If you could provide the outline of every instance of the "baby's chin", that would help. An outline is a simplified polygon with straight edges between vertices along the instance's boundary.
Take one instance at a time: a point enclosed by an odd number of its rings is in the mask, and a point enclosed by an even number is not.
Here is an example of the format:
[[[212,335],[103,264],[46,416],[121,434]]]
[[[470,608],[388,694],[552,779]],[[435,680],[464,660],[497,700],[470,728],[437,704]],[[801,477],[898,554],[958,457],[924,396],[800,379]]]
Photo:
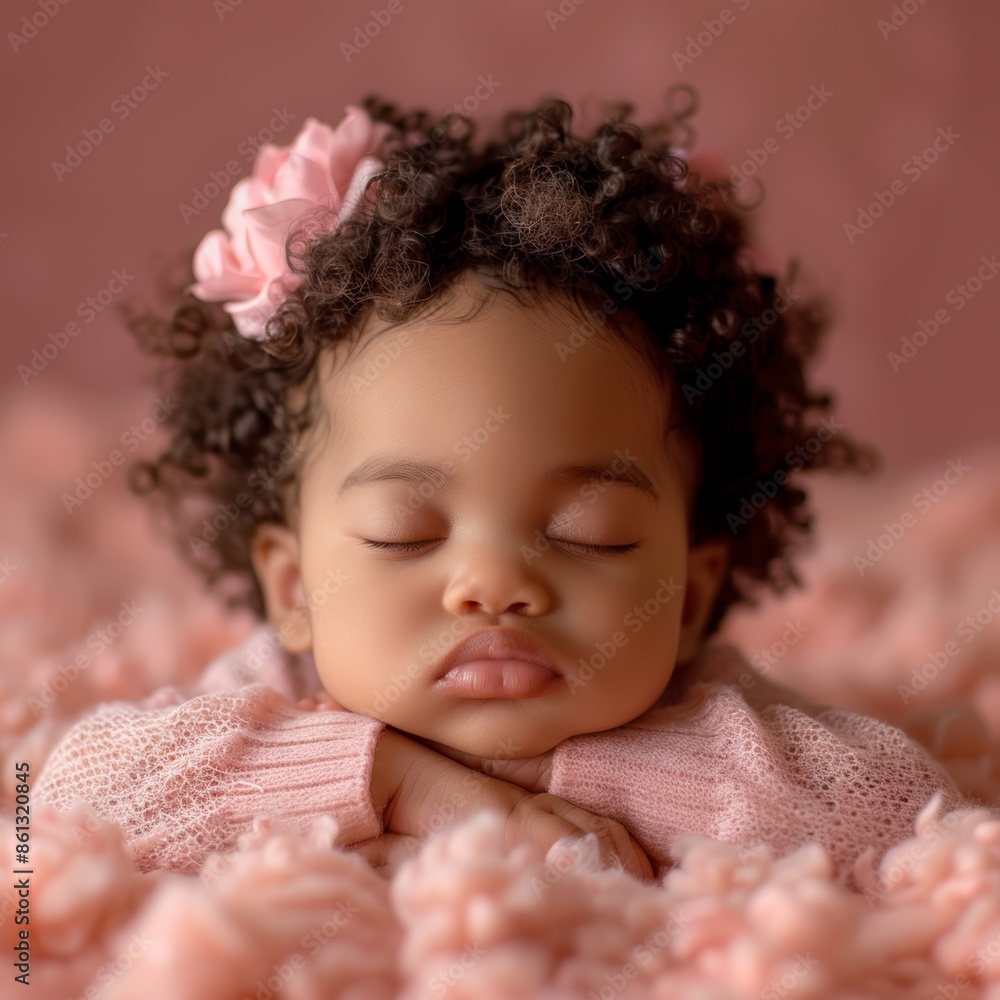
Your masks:
[[[521,760],[539,756],[551,750],[567,737],[561,733],[521,732],[510,726],[500,730],[492,728],[470,730],[466,727],[456,727],[445,730],[437,729],[433,732],[409,734],[424,742],[434,742],[443,753],[447,748],[463,754],[490,759]]]

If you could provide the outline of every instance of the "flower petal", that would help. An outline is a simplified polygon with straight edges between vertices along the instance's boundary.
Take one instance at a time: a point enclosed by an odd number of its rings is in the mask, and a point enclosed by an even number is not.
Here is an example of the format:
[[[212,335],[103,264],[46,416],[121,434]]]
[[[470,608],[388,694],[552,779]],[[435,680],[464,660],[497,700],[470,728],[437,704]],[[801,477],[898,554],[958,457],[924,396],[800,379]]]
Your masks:
[[[258,149],[252,171],[253,177],[265,190],[270,187],[277,171],[289,154],[289,150],[270,144],[265,144]]]
[[[334,129],[312,117],[309,117],[290,148],[290,153],[294,153],[323,164],[328,164],[340,141]]]
[[[332,218],[338,223],[357,208],[369,179],[385,166],[374,154],[393,129],[386,123],[375,123],[363,109],[350,105],[336,130],[310,116],[289,148],[265,144],[257,152],[251,175],[235,183],[222,214],[223,229],[210,231],[196,249],[193,265],[197,281],[188,290],[206,301],[223,301],[241,333],[249,337],[262,338],[267,318],[301,278],[289,272],[285,248],[288,235],[294,225],[302,223],[304,236],[310,240],[329,230]],[[340,212],[337,216],[321,211],[322,207]]]
[[[265,324],[282,300],[301,283],[301,277],[288,275],[280,279],[274,279],[252,299],[240,303],[228,302],[224,308],[232,317],[238,330],[242,335],[255,339],[265,339]]]
[[[242,213],[248,209],[265,203],[266,190],[260,182],[253,178],[244,178],[235,185],[222,215],[223,227],[230,236],[233,252],[237,260],[248,270],[255,270],[256,266],[248,245],[246,233],[246,225]]]
[[[350,216],[364,192],[367,181],[384,167],[384,162],[373,156],[367,156],[361,160],[344,195],[340,213],[341,222]]]
[[[235,325],[240,334],[251,339],[263,340],[265,336],[265,325],[267,320],[273,312],[273,307],[268,296],[263,292],[253,299],[245,302],[227,302],[223,308],[232,316]]]
[[[331,179],[336,190],[341,193],[347,189],[361,157],[369,153],[373,153],[391,129],[386,123],[375,124],[367,113],[359,108],[350,105],[345,108],[346,116],[336,130],[336,142],[329,151],[328,158]]]
[[[279,202],[294,199],[299,199],[332,207],[340,207],[334,204],[332,185],[326,163],[316,161],[293,151],[286,159],[276,173],[273,181],[272,192],[274,200]]]
[[[221,301],[232,297],[241,298],[257,294],[264,281],[264,276],[258,272],[249,272],[234,255],[231,244],[226,234],[219,230],[214,230],[204,237],[196,251],[194,259],[194,272],[198,281],[187,290],[206,301]]]
[[[245,210],[243,217],[245,221],[248,246],[259,271],[270,277],[277,277],[288,270],[285,251],[286,238],[292,226],[299,217],[316,207],[313,202],[303,199],[294,199]]]

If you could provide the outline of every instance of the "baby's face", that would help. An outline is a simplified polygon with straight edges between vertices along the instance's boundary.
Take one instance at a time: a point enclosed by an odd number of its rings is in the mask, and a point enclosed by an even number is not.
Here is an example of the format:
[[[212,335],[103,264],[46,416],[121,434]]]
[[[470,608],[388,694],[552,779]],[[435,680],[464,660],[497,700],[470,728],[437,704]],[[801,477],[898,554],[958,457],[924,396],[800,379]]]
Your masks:
[[[465,319],[486,289],[468,274],[440,311],[375,335],[387,325],[373,319],[352,350],[341,344],[324,355],[320,366],[323,417],[309,434],[293,526],[262,525],[254,542],[254,560],[272,619],[291,650],[312,650],[323,686],[348,710],[378,718],[403,731],[485,757],[528,757],[544,752],[570,736],[613,728],[634,719],[658,701],[677,662],[692,656],[724,570],[724,550],[716,543],[689,550],[685,512],[693,475],[675,434],[664,437],[666,409],[663,391],[647,363],[609,331],[600,331],[569,351],[570,334],[582,326],[578,312],[558,299],[527,307],[501,293],[474,317]],[[462,664],[446,673],[463,641],[484,631]]]

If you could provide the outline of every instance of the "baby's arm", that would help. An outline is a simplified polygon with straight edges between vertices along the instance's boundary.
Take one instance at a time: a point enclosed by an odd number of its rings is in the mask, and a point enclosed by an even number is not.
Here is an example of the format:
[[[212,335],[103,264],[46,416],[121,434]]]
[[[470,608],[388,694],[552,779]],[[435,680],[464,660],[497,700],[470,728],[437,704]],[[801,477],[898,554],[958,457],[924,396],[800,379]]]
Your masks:
[[[151,710],[124,703],[106,705],[74,726],[47,760],[36,790],[37,800],[64,811],[80,800],[90,804],[99,816],[120,826],[139,869],[196,872],[210,853],[234,850],[257,816],[272,817],[307,828],[318,815],[332,814],[339,823],[338,847],[357,845],[357,850],[387,872],[419,842],[449,821],[489,807],[508,817],[507,842],[531,841],[546,848],[562,836],[596,831],[605,858],[616,852],[629,870],[648,878],[651,868],[624,828],[553,796],[537,794],[471,770],[366,716],[344,711],[304,711],[271,687],[256,683],[240,689],[210,694]]]
[[[837,875],[848,879],[856,859],[870,846],[880,853],[913,833],[916,817],[938,791],[942,793],[941,812],[974,805],[962,798],[946,771],[900,731],[881,721],[841,710],[817,708],[813,713],[783,703],[753,709],[734,686],[698,685],[694,695],[683,704],[655,710],[619,729],[573,737],[555,747],[549,791],[593,812],[616,819],[627,827],[657,865],[671,866],[674,841],[681,834],[697,834],[736,844],[768,843],[781,855],[813,841],[826,847]]]
[[[371,767],[378,738],[385,725],[376,719],[347,712],[310,712],[299,709],[272,687],[256,684],[182,701],[175,691],[170,706],[147,710],[127,703],[108,704],[76,724],[56,747],[43,769],[36,791],[37,800],[64,811],[80,800],[90,804],[99,816],[120,826],[139,870],[197,871],[210,852],[236,850],[240,835],[251,831],[256,816],[272,817],[306,829],[318,815],[333,814],[339,825],[338,847],[368,840],[381,833],[381,819],[371,803]]]

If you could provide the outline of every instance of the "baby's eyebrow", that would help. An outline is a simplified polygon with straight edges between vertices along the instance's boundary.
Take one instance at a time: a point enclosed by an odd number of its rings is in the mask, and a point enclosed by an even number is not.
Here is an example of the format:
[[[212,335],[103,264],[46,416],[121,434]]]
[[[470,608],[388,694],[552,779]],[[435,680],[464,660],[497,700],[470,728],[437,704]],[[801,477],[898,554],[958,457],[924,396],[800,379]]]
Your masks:
[[[367,458],[346,476],[338,490],[338,495],[342,495],[351,488],[360,485],[384,481],[401,480],[416,484],[429,483],[440,485],[454,478],[456,470],[453,463],[437,464],[421,461],[400,459],[385,455]]]
[[[355,486],[386,481],[400,480],[417,484],[429,483],[438,488],[456,478],[458,470],[454,462],[448,461],[440,464],[385,455],[376,455],[366,459],[347,475],[337,490],[340,496]],[[546,481],[585,485],[597,480],[607,484],[618,484],[632,487],[656,502],[660,502],[660,496],[649,476],[634,462],[623,462],[617,459],[552,467],[542,475]]]
[[[552,468],[545,473],[544,478],[552,481],[567,482],[582,486],[597,480],[609,484],[613,483],[632,487],[647,496],[655,502],[659,502],[660,496],[649,476],[634,462],[622,462],[618,458],[610,461],[590,463],[582,465],[569,465]]]

